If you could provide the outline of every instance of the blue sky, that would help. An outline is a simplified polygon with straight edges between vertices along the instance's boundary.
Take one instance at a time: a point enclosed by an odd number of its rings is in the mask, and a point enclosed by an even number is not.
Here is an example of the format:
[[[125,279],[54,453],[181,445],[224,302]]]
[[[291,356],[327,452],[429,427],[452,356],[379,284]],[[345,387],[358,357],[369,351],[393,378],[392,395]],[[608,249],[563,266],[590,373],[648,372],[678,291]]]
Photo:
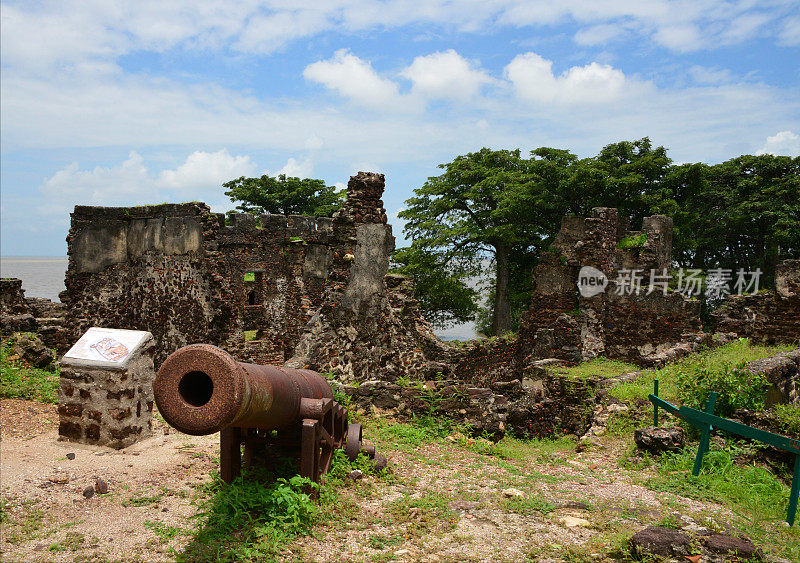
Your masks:
[[[668,148],[674,161],[718,162],[746,153],[800,154],[800,1],[529,1],[507,0],[274,2],[201,0],[37,2],[2,2],[0,35],[2,63],[0,86],[0,253],[5,256],[65,254],[70,212],[75,204],[118,205],[203,200],[219,212],[231,208],[220,183],[239,176],[283,173],[320,178],[341,186],[359,169],[386,173],[385,204],[401,239],[396,214],[414,189],[439,172],[436,165],[482,147],[531,149],[542,146],[564,147],[582,156],[595,155],[606,143],[647,137]]]

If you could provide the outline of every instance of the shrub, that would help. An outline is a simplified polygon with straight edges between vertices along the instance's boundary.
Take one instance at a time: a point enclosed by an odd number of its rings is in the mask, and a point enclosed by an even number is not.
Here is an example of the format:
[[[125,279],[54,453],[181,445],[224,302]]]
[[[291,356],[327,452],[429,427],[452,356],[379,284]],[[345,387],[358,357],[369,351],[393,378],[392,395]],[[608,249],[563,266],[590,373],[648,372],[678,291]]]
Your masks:
[[[698,366],[693,369],[681,372],[678,377],[678,397],[683,405],[693,408],[703,410],[711,392],[716,391],[719,395],[716,404],[715,414],[719,416],[726,416],[736,409],[760,410],[764,408],[765,391],[768,386],[768,382],[763,374],[750,372],[747,368],[747,363],[743,361],[732,367],[727,363],[717,367]]]
[[[619,242],[617,246],[618,249],[622,249],[639,248],[643,247],[647,240],[647,236],[646,233],[641,233],[637,235],[628,235],[622,238]]]

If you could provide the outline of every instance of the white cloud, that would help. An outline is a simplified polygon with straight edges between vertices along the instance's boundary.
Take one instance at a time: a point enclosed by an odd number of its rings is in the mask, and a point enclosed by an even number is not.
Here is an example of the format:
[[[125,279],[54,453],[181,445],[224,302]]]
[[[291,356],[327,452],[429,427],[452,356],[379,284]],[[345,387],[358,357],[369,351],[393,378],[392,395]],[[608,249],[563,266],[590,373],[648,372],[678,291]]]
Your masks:
[[[617,24],[602,24],[589,27],[583,28],[576,32],[574,36],[574,40],[578,45],[587,46],[603,45],[615,39],[619,38],[628,33],[624,26]]]
[[[163,170],[156,181],[157,187],[182,193],[214,187],[218,188],[222,183],[241,176],[252,176],[256,170],[256,166],[248,156],[231,156],[226,149],[213,153],[197,151],[189,155],[184,163],[174,170]]]
[[[700,49],[704,44],[705,38],[698,27],[694,24],[681,22],[673,25],[669,25],[661,27],[655,32],[654,39],[662,45],[674,51],[681,52],[688,52]]]
[[[275,176],[284,174],[288,177],[297,177],[304,178],[311,177],[313,173],[313,166],[310,157],[299,163],[294,157],[290,157],[284,166],[272,175]]]
[[[766,141],[762,148],[755,152],[756,155],[768,154],[784,156],[790,156],[795,157],[800,156],[800,137],[789,130],[779,132],[775,135],[767,137]]]
[[[779,44],[787,46],[795,46],[800,45],[800,16],[785,19],[781,30],[779,34]]]
[[[346,49],[337,50],[332,59],[311,63],[305,68],[303,75],[306,79],[320,84],[344,97],[364,106],[376,109],[390,109],[394,110],[411,109],[419,109],[418,103],[409,97],[401,95],[396,84],[390,80],[380,77],[369,63],[352,54]]]
[[[208,202],[216,211],[231,207],[220,186],[223,182],[245,175],[252,175],[257,167],[248,156],[231,156],[226,149],[213,153],[197,151],[189,155],[183,163],[175,169],[163,170],[156,178],[145,164],[143,156],[132,150],[127,159],[118,165],[109,167],[96,167],[90,170],[82,170],[77,162],[72,163],[44,181],[39,190],[42,196],[39,210],[47,215],[67,217],[75,205],[132,206],[168,200],[174,202],[192,200]]]
[[[235,45],[237,49],[247,53],[266,54],[279,50],[296,38],[313,35],[331,27],[332,23],[330,16],[324,9],[301,9],[278,11],[267,14],[258,14],[249,18]]]
[[[109,168],[97,167],[91,170],[81,170],[78,163],[74,162],[56,173],[44,182],[40,189],[42,196],[40,211],[46,214],[66,216],[75,204],[92,205],[110,205],[133,204],[152,202],[158,193],[143,163],[143,158],[136,151],[131,151],[127,160],[118,165]]]
[[[699,84],[709,84],[713,85],[718,84],[728,83],[732,81],[732,74],[729,69],[711,68],[698,65],[694,65],[689,70],[689,74],[693,80],[695,82]]]
[[[416,57],[411,65],[402,71],[401,75],[412,81],[414,92],[430,98],[446,98],[462,100],[466,100],[475,96],[483,85],[493,81],[485,71],[479,69],[462,57],[454,49],[443,52],[438,52],[425,56]]]
[[[614,101],[633,89],[637,89],[640,85],[629,81],[621,71],[608,65],[601,65],[595,62],[582,66],[573,66],[557,77],[552,70],[552,62],[533,52],[529,52],[515,57],[505,68],[505,76],[512,84],[518,96],[523,99],[544,104],[599,104]]]
[[[338,0],[331,2],[268,0],[243,0],[232,3],[225,0],[142,0],[126,4],[79,0],[64,0],[60,2],[30,2],[7,0],[2,9],[2,57],[5,64],[24,72],[43,73],[89,61],[115,62],[121,55],[146,51],[162,52],[173,48],[210,50],[236,54],[270,54],[299,40],[333,30],[342,34],[425,25],[469,33],[500,30],[505,27],[523,28],[574,24],[584,27],[573,36],[579,45],[598,45],[613,39],[619,32],[634,33],[667,48],[681,52],[740,43],[761,35],[786,45],[798,45],[798,18],[790,13],[797,0],[775,0],[769,3],[733,2],[726,0],[562,0],[499,0],[487,3],[470,0],[431,0],[422,4],[408,0]]]

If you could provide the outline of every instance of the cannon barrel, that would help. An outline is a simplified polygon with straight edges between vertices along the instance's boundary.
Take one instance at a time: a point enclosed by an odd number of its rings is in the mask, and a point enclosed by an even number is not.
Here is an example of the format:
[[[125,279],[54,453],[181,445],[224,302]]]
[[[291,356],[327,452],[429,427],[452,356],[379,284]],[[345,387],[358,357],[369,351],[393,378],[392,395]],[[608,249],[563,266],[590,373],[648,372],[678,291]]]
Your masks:
[[[171,354],[161,366],[153,385],[155,401],[165,420],[179,431],[193,435],[206,435],[231,427],[276,430],[298,423],[303,417],[301,406],[303,399],[323,399],[332,397],[331,385],[319,374],[309,370],[250,364],[236,361],[224,350],[208,344],[194,344],[182,348]]]

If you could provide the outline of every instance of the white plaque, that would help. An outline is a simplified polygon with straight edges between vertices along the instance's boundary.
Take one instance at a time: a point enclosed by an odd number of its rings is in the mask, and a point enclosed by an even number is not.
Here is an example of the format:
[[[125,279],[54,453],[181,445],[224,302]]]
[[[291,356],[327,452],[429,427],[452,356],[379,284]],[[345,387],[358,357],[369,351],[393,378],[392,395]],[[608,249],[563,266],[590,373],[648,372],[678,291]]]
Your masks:
[[[92,327],[78,340],[62,358],[62,363],[77,365],[95,365],[103,367],[123,367],[131,356],[144,342],[153,337],[149,332],[132,330]]]

